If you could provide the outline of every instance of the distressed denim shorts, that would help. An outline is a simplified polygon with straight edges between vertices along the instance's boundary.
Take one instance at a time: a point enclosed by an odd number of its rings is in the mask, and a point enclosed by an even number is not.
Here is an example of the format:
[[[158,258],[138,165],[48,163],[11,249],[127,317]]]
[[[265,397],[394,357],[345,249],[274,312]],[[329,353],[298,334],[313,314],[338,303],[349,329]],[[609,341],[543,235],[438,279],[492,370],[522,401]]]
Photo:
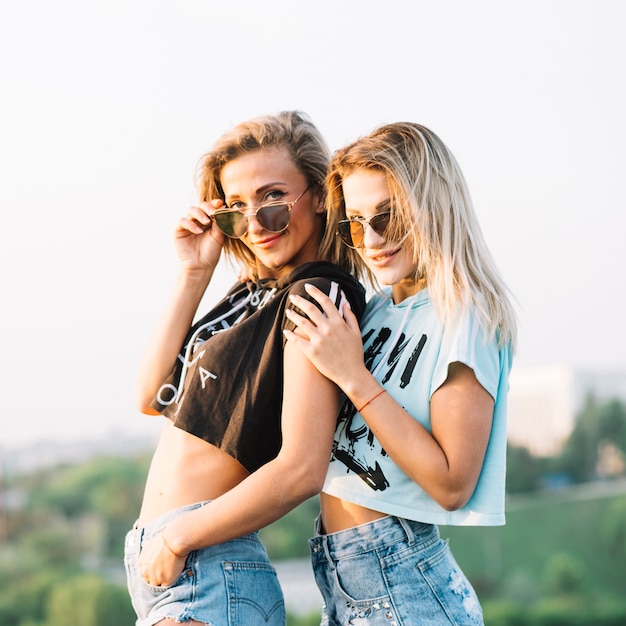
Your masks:
[[[483,624],[482,610],[474,590],[454,559],[447,543],[440,538],[437,526],[408,520],[392,516],[388,516],[369,523],[328,535],[319,535],[320,519],[316,521],[316,536],[309,540],[314,575],[325,604],[322,616],[322,626],[342,626],[346,624],[358,624],[362,626],[441,626],[445,625],[472,626]]]
[[[243,537],[207,548],[191,552],[187,557],[184,570],[178,580],[171,586],[151,586],[144,581],[140,573],[138,563],[142,542],[159,533],[161,529],[181,515],[207,503],[203,502],[175,509],[161,516],[143,528],[134,527],[126,536],[124,560],[130,597],[137,616],[136,626],[152,626],[164,618],[169,618],[179,622],[193,620],[212,626],[249,626],[257,623],[266,626],[284,626],[286,621],[283,594],[275,571],[257,534],[252,533]]]

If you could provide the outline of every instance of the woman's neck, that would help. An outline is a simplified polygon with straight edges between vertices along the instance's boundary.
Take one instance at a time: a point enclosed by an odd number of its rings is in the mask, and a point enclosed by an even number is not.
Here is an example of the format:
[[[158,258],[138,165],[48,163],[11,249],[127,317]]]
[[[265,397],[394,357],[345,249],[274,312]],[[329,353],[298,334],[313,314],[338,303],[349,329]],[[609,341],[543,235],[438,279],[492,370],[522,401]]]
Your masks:
[[[411,278],[406,278],[392,285],[392,297],[395,304],[397,304],[409,297],[414,295],[426,287],[426,279],[422,278],[417,281]]]

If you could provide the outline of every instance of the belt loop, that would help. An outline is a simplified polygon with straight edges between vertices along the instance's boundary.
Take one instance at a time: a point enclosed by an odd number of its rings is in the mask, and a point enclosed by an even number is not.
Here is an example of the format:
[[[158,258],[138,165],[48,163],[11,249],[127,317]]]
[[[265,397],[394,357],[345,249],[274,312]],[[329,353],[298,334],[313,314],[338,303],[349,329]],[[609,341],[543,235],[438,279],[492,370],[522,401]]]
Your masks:
[[[319,538],[321,539],[325,555],[329,566],[331,570],[336,570],[335,565],[332,557],[330,551],[329,541],[327,536],[323,536]]]
[[[396,518],[402,527],[405,532],[408,544],[411,545],[414,543],[415,537],[413,530],[410,525],[409,521],[404,518],[400,517],[396,517]]]
[[[321,513],[316,516],[316,517],[314,521],[314,535],[319,536],[323,535],[321,528],[322,526]]]

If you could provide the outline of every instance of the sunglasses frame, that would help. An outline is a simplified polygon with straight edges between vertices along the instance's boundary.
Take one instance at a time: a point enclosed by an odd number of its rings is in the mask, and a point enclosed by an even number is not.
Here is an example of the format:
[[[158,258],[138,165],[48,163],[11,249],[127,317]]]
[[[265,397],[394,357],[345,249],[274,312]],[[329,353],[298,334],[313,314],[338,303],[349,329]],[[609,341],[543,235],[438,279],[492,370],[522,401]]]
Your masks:
[[[293,207],[316,183],[312,183],[294,200],[289,202],[279,201],[275,201],[269,202],[258,207],[256,209],[246,208],[246,212],[239,209],[234,209],[226,208],[217,210],[211,214],[212,219],[223,234],[232,239],[238,239],[244,236],[248,232],[251,216],[258,220],[262,227],[269,232],[276,233],[282,232],[288,228],[290,221],[290,215]],[[288,219],[284,227],[278,230],[273,230],[269,228],[259,219],[258,215],[261,210],[273,207],[286,207]],[[241,218],[246,220],[246,229],[240,234],[230,234],[223,229],[215,218],[216,215],[228,215],[232,215],[239,214]],[[238,232],[233,229],[233,233]]]
[[[337,233],[345,245],[353,249],[357,249],[363,247],[365,235],[365,225],[373,229],[376,234],[383,237],[391,218],[391,211],[388,210],[366,218],[361,217],[342,220],[337,223]],[[361,236],[360,243],[357,245],[348,242],[344,237],[340,230],[342,225],[348,225],[348,234],[352,243],[353,239],[350,223],[359,224],[361,228]],[[371,222],[383,216],[387,216],[387,223],[381,233]]]

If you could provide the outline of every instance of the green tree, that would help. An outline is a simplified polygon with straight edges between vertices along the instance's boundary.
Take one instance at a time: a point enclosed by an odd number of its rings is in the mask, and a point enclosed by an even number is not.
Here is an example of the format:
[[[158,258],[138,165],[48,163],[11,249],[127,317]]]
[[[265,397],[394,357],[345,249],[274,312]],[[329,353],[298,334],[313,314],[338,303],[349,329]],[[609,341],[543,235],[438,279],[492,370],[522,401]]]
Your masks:
[[[506,599],[496,600],[483,603],[483,615],[485,624],[501,626],[528,626],[527,610],[527,606],[515,601]]]
[[[319,498],[314,496],[291,511],[287,515],[261,530],[260,536],[272,560],[300,558],[309,558],[308,538],[312,536],[315,517],[319,514]]]
[[[547,590],[556,596],[565,595],[577,595],[584,589],[585,575],[585,567],[577,558],[569,554],[559,553],[551,557],[546,567],[545,580]]]
[[[600,440],[609,441],[614,444],[617,448],[626,454],[626,405],[617,399],[612,399],[600,407],[598,414],[598,433]]]
[[[90,526],[90,533],[96,532],[91,521],[94,515],[102,519],[99,541],[99,549],[109,556],[120,554],[125,533],[130,527],[138,514],[148,464],[147,459],[128,459],[116,457],[97,457],[85,463],[61,468],[49,474],[47,482],[38,489],[31,492],[28,506],[33,516],[39,511],[44,511],[46,516],[61,514],[71,521],[83,520],[83,527]]]
[[[113,624],[123,626],[129,626],[134,623],[136,617],[131,605],[126,590],[121,587],[106,582],[97,575],[87,575],[83,574],[55,586],[50,595],[47,603],[45,626],[109,626]]]
[[[617,560],[623,562],[626,557],[626,498],[622,499],[616,499],[611,502],[606,515],[603,519],[601,528],[607,539],[609,547],[609,557]]]
[[[594,397],[590,395],[587,399],[585,406],[578,416],[573,430],[564,447],[563,452],[560,456],[558,466],[578,483],[590,481],[596,477],[596,469],[598,458],[598,448],[599,438],[598,427],[599,407]]]
[[[27,530],[18,537],[16,542],[19,547],[22,560],[35,566],[42,565],[53,568],[70,566],[79,560],[81,553],[81,546],[76,537],[75,529],[63,519],[56,516],[51,515],[44,525]]]
[[[538,461],[526,447],[509,445],[507,451],[507,471],[506,484],[507,492],[512,494],[517,493],[526,493],[536,491],[540,485],[540,466]]]
[[[59,579],[59,574],[51,569],[46,569],[42,571],[26,574],[22,572],[12,572],[11,579],[8,572],[1,572],[0,576],[4,582],[2,586],[2,593],[0,593],[0,625],[5,626],[24,626],[27,620],[39,624],[43,623],[45,616],[45,605],[50,592]]]

